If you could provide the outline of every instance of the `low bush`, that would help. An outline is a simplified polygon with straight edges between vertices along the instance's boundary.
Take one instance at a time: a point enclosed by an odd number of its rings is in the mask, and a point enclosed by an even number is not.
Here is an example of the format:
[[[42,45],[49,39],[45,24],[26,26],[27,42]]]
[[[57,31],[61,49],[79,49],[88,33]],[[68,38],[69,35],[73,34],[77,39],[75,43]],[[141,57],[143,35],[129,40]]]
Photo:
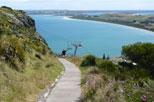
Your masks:
[[[139,79],[150,78],[150,71],[143,68],[135,68],[133,69],[129,71],[128,71],[130,76],[134,77],[133,78],[138,80]]]
[[[109,73],[113,73],[113,72],[117,71],[118,68],[119,67],[110,61],[105,60],[101,60],[97,62],[99,63],[97,65],[99,68],[107,70]]]
[[[117,72],[115,74],[115,79],[118,80],[127,80],[131,78],[131,79],[137,81],[135,82],[139,82],[140,79],[145,80],[145,79],[149,79],[150,78],[151,79],[152,78],[149,70],[142,68],[132,68],[123,67],[119,68]]]
[[[86,66],[95,66],[96,64],[96,57],[92,55],[89,55],[85,57],[80,66],[83,66],[81,67]]]
[[[131,63],[121,62],[119,62],[118,65],[122,66],[123,68],[126,67],[131,69],[136,67]]]

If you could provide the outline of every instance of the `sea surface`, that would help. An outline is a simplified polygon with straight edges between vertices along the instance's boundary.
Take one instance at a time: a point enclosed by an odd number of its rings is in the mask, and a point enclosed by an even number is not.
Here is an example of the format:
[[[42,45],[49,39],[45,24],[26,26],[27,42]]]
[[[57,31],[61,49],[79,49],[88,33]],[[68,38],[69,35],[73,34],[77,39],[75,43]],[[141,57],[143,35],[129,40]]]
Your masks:
[[[101,58],[105,52],[106,57],[107,56],[114,57],[121,56],[121,54],[122,46],[138,42],[154,42],[154,33],[149,31],[142,30],[130,27],[112,24],[95,22],[83,21],[77,20],[63,19],[66,18],[62,16],[58,16],[38,15],[31,15],[32,18],[35,19],[37,31],[44,37],[50,47],[56,54],[61,54],[62,49],[69,49],[67,53],[67,55],[73,55],[75,47],[71,45],[74,44],[80,44],[83,46],[79,48],[78,47],[77,56],[81,56],[89,54],[92,54],[96,56]]]

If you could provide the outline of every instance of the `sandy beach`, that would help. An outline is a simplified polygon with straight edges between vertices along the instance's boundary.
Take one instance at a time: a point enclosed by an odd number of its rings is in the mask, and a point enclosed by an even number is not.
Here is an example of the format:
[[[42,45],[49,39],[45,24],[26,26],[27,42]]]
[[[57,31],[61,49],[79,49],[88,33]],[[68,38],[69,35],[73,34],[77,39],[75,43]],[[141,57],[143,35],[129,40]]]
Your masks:
[[[154,32],[149,30],[139,28],[125,25],[112,23],[105,22],[97,21],[89,20],[75,19],[68,17],[64,17],[64,19],[69,20],[75,20],[82,21],[93,22],[97,23],[110,24],[118,26],[130,28],[139,30],[147,32],[153,33],[152,36],[154,33]]]

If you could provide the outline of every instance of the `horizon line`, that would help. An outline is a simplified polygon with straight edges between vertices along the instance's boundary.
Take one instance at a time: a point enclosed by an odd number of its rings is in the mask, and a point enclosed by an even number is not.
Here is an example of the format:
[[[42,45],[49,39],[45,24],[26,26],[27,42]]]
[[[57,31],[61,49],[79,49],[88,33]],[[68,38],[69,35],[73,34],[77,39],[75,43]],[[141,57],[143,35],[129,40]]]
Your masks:
[[[66,11],[154,11],[154,9],[142,9],[144,10],[140,9],[141,10],[137,9],[131,9],[133,10],[127,9],[120,9],[122,10],[118,9],[113,9],[115,10],[111,9],[102,10],[104,9],[100,10],[102,9],[25,9],[27,8],[24,9],[20,8],[22,9],[10,7],[11,8],[17,10],[43,10],[41,11],[46,10],[53,10]],[[2,5],[0,7],[6,6],[7,7],[8,7],[10,6]]]
[[[57,10],[62,11],[154,11],[154,9],[152,10],[85,10],[81,9],[83,10],[75,9],[77,10],[65,9],[21,9],[24,10],[41,10],[39,11],[43,10],[41,11],[46,10],[55,10],[59,11]],[[16,10],[18,10],[17,8]]]

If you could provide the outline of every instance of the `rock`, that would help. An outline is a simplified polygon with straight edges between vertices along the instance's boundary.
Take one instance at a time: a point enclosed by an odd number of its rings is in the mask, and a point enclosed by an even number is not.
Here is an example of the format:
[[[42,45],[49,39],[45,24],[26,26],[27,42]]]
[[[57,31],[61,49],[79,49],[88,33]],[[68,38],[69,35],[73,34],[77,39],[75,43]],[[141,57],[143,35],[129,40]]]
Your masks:
[[[6,62],[7,62],[11,59],[13,59],[16,55],[16,49],[11,45],[9,45],[9,47],[5,49],[5,50],[2,56],[3,56]]]
[[[40,55],[38,54],[35,55],[35,57],[39,58],[37,59],[42,59]]]

